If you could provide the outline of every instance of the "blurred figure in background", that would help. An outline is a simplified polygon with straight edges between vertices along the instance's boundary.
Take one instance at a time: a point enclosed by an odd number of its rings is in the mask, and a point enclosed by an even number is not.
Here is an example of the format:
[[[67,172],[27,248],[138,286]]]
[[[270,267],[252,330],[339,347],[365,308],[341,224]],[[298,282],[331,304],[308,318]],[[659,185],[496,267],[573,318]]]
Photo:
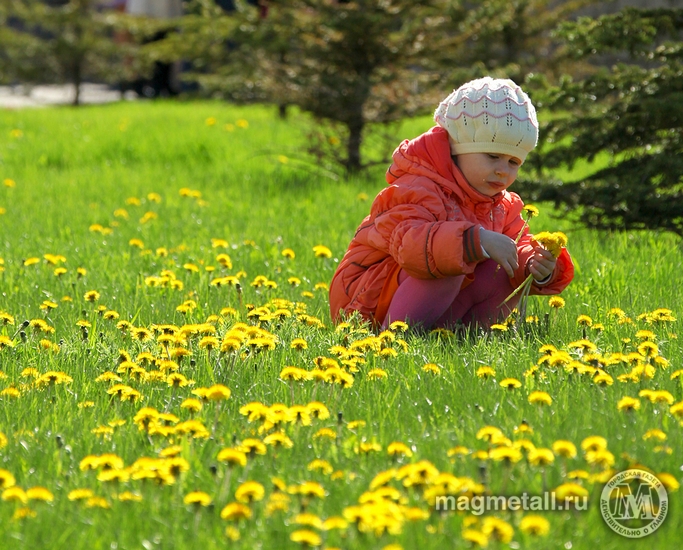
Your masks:
[[[137,79],[131,86],[138,95],[149,98],[175,96],[180,91],[179,80],[179,63],[168,63],[156,61],[151,79]],[[182,0],[118,0],[117,4],[124,6],[123,10],[131,15],[142,16],[158,19],[169,19],[179,17],[183,14]],[[145,40],[146,43],[163,39],[167,35],[166,30],[156,33]]]

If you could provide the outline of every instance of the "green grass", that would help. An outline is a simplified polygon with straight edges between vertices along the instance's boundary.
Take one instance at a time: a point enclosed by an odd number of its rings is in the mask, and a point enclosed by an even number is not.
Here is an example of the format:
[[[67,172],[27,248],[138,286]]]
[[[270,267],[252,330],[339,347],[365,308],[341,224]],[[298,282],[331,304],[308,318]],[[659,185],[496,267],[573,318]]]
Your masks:
[[[682,271],[680,245],[673,236],[657,233],[596,233],[556,219],[544,204],[531,229],[565,231],[578,268],[575,280],[563,294],[567,307],[552,311],[545,298],[531,297],[528,310],[542,321],[528,329],[461,338],[394,333],[396,357],[385,358],[368,350],[350,388],[327,383],[282,381],[279,374],[286,365],[313,371],[318,357],[334,358],[331,346],[347,346],[369,336],[358,326],[337,331],[331,322],[324,288],[376,192],[383,187],[383,169],[350,181],[334,181],[319,167],[297,161],[306,122],[295,112],[288,121],[277,120],[274,109],[232,106],[215,102],[168,103],[158,102],[3,112],[0,122],[0,256],[0,310],[14,317],[0,332],[12,342],[0,351],[0,390],[18,388],[20,396],[0,395],[0,430],[8,441],[0,451],[1,468],[12,474],[20,488],[46,487],[55,500],[0,501],[0,549],[191,548],[298,548],[289,535],[302,528],[294,518],[303,508],[324,519],[350,511],[378,473],[426,460],[441,471],[481,483],[490,494],[539,493],[567,482],[567,471],[583,470],[595,476],[604,470],[588,463],[579,443],[592,434],[605,437],[618,471],[636,463],[680,480],[681,424],[665,404],[653,405],[644,396],[636,413],[618,412],[617,401],[645,389],[666,390],[677,403],[683,399],[681,381],[669,377],[683,364],[680,321],[648,323],[637,316],[665,307],[678,317],[683,308],[677,282]],[[163,360],[166,349],[154,340],[141,342],[116,326],[122,319],[141,329],[170,324],[179,327],[210,322],[220,341],[238,321],[261,327],[276,343],[274,348],[251,353],[247,344],[235,353],[207,352],[193,335],[183,345],[192,355],[178,360],[179,372],[195,384],[174,388],[164,381],[121,379],[140,393],[139,401],[123,401],[106,393],[112,383],[95,381],[103,372],[117,372],[121,349],[134,359],[144,350]],[[681,526],[680,492],[670,492],[668,519],[656,533],[638,542],[615,535],[602,521],[598,508],[601,481],[582,481],[591,494],[589,512],[540,512],[552,526],[549,535],[537,539],[518,528],[522,512],[490,512],[514,528],[513,548],[678,547]],[[562,349],[585,335],[576,320],[586,314],[605,328],[585,333],[603,355],[636,350],[638,329],[653,330],[660,353],[671,365],[636,383],[616,379],[632,369],[624,363],[604,367],[614,379],[612,386],[598,387],[588,375],[569,375],[560,367],[542,366],[537,376],[525,376],[546,343]],[[318,531],[328,547],[375,549],[394,543],[406,548],[468,547],[462,535],[470,514],[439,514],[423,499],[423,491],[392,480],[403,505],[427,512],[424,518],[394,522],[391,532],[359,532],[353,524],[342,530]],[[260,421],[249,422],[238,410],[247,403],[305,405],[313,401],[323,402],[332,416],[307,425],[281,424],[293,447],[268,449],[232,471],[216,460],[219,450],[277,431]],[[523,459],[511,466],[471,455],[449,459],[448,450],[461,445],[472,451],[489,449],[476,435],[483,426],[497,426],[509,440],[527,439],[545,449],[561,438],[578,446],[578,456],[541,469]],[[196,389],[220,383],[231,389],[228,401],[209,402],[194,416],[206,429],[205,437],[149,434],[132,420],[143,406],[191,419],[181,404]],[[116,482],[97,481],[100,472],[79,469],[87,456],[114,453],[127,468],[176,444],[188,469],[174,477]],[[265,487],[265,498],[250,505],[252,519],[234,523],[219,517],[242,481],[255,480]],[[290,493],[288,510],[269,513],[276,491],[273,476],[291,488],[309,480],[321,483],[326,496],[309,500]],[[409,121],[398,131],[397,142],[430,127],[427,118]],[[171,270],[182,289],[151,287],[145,281]],[[32,373],[65,372],[71,383],[37,385]],[[214,502],[200,511],[182,502],[194,490],[206,492]],[[531,390],[547,391],[554,403],[542,409],[527,402]],[[404,442],[414,455],[393,460],[386,451],[392,442]],[[251,306],[285,310],[280,318],[247,316]],[[105,501],[70,501],[70,491],[86,488]],[[242,291],[210,282],[226,275],[239,275]],[[42,334],[21,323],[43,319],[55,332]],[[335,474],[307,470],[314,459],[326,459]],[[523,381],[519,390],[504,390],[498,383],[507,376]],[[482,380],[474,374],[483,365],[494,367],[496,378]],[[621,325],[609,312],[618,306],[634,322]],[[654,427],[668,434],[665,441],[642,437]],[[277,285],[276,289],[251,285],[260,274]],[[329,246],[332,258],[315,258],[315,245]],[[371,380],[366,374],[376,367],[385,370],[387,379]],[[290,347],[294,338],[305,338],[309,348],[298,352]],[[232,268],[223,268],[216,259],[221,252],[230,255]],[[118,500],[126,490],[143,498],[138,503]],[[357,453],[360,443],[376,443],[381,450]],[[322,428],[330,428],[335,440],[312,437]],[[67,261],[52,266],[43,255],[62,255]],[[119,319],[107,320],[97,307],[118,313]],[[184,314],[176,309],[189,299],[196,306]],[[440,366],[439,374],[422,371],[427,362]],[[226,240],[229,248],[213,248],[212,239]],[[233,526],[240,539],[232,542],[225,531]],[[85,301],[86,292],[98,291],[98,301]],[[281,254],[288,247],[297,254],[293,260]],[[489,547],[508,547],[491,537]],[[86,334],[76,322],[90,322]],[[533,432],[518,431],[526,421]],[[40,309],[46,300],[58,307]]]

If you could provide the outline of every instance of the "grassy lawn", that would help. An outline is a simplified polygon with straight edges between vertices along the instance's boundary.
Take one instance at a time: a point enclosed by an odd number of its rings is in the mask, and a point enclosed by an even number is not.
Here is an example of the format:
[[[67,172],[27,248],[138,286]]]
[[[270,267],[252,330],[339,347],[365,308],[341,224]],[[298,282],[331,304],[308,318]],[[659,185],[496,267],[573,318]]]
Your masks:
[[[383,182],[383,169],[350,181],[334,181],[323,167],[298,161],[297,149],[304,143],[305,123],[295,112],[287,122],[277,119],[274,109],[232,106],[216,102],[173,103],[159,102],[2,112],[0,129],[0,549],[338,548],[353,549],[400,548],[590,548],[678,548],[683,521],[679,485],[683,452],[681,417],[683,353],[681,349],[681,246],[671,235],[656,233],[597,233],[556,218],[544,204],[531,230],[565,231],[578,268],[575,280],[563,294],[564,308],[551,308],[547,298],[530,297],[531,323],[512,322],[507,329],[461,337],[442,332],[419,337],[400,327],[378,335],[356,322],[335,327],[330,321],[326,288],[352,235]],[[617,535],[603,521],[599,507],[603,485],[615,473],[634,466],[657,474],[668,488],[668,516],[657,532],[637,541]],[[542,510],[436,511],[438,496],[539,495],[551,491],[588,496],[588,510]],[[397,143],[430,127],[429,118],[410,121],[398,130]],[[500,383],[514,377],[520,385],[506,390]]]

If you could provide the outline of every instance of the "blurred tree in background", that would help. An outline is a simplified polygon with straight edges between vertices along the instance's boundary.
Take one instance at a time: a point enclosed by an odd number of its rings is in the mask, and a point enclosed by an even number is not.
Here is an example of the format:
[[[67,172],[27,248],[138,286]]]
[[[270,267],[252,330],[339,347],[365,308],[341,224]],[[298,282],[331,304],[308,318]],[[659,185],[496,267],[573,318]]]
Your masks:
[[[551,0],[489,0],[479,3],[449,0],[358,0],[345,2],[330,0],[271,0],[266,11],[235,0],[236,11],[226,15],[210,0],[193,0],[181,25],[181,31],[150,47],[168,60],[179,57],[192,60],[193,69],[185,76],[196,81],[205,93],[237,101],[262,101],[278,104],[282,116],[287,105],[296,105],[320,122],[311,133],[311,153],[320,161],[331,160],[351,173],[385,159],[363,157],[363,143],[373,131],[409,116],[430,112],[450,90],[471,78],[492,73],[521,80],[528,71],[544,69],[551,48],[550,29],[590,1],[574,0],[553,8]],[[390,142],[377,149],[390,152],[397,143],[388,131]]]
[[[124,58],[130,56],[129,45],[115,43],[114,37],[118,31],[116,17],[98,10],[95,0],[76,0],[48,3],[37,0],[3,0],[0,15],[0,75],[5,82],[14,82],[40,84],[57,82],[74,84],[75,89],[74,104],[80,104],[80,85],[86,78],[113,83],[121,81],[125,76]]]
[[[599,154],[608,159],[607,165],[579,181],[561,183],[545,180],[534,189],[537,200],[552,200],[567,211],[575,211],[587,226],[604,229],[632,229],[659,228],[683,235],[683,9],[626,9],[619,13],[563,24],[556,33],[565,43],[564,55],[570,58],[600,62],[587,74],[563,78],[558,86],[548,86],[542,106],[558,114],[542,132],[545,139],[540,150],[529,161],[543,176],[560,166],[572,167],[580,159],[594,160]],[[612,66],[604,66],[607,55],[617,60]]]
[[[356,171],[369,164],[360,157],[363,135],[369,123],[388,123],[424,110],[426,103],[424,96],[433,90],[433,83],[441,77],[430,64],[431,54],[438,43],[437,33],[443,32],[438,8],[446,3],[440,0],[362,0],[358,2],[339,3],[322,0],[291,0],[270,2],[266,17],[263,11],[236,0],[236,12],[221,14],[210,0],[196,0],[190,7],[191,13],[183,17],[182,30],[156,46],[169,58],[174,55],[191,56],[193,69],[186,77],[196,80],[205,92],[238,101],[262,101],[277,104],[282,117],[287,105],[295,105],[314,116],[320,124],[312,135],[314,141],[310,151],[320,157],[330,157],[350,171]]]
[[[441,64],[445,66],[454,62],[467,65],[480,64],[488,75],[494,71],[521,84],[528,74],[540,72],[552,79],[560,76],[563,71],[573,71],[573,60],[564,59],[561,64],[554,54],[558,45],[551,32],[560,24],[577,15],[583,7],[605,4],[610,0],[567,0],[559,2],[552,0],[484,0],[478,3],[466,2],[447,2],[444,14],[450,27],[449,36],[461,47],[454,53],[449,48],[441,49]],[[459,57],[452,57],[457,52]]]

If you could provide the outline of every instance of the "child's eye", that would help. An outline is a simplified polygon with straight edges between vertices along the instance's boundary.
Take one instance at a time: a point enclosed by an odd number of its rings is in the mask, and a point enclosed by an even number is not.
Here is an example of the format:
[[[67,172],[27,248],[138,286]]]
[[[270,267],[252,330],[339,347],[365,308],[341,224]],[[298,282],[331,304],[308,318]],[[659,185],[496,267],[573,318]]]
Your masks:
[[[488,154],[489,158],[493,159],[497,159],[500,158],[496,155],[492,154]]]

